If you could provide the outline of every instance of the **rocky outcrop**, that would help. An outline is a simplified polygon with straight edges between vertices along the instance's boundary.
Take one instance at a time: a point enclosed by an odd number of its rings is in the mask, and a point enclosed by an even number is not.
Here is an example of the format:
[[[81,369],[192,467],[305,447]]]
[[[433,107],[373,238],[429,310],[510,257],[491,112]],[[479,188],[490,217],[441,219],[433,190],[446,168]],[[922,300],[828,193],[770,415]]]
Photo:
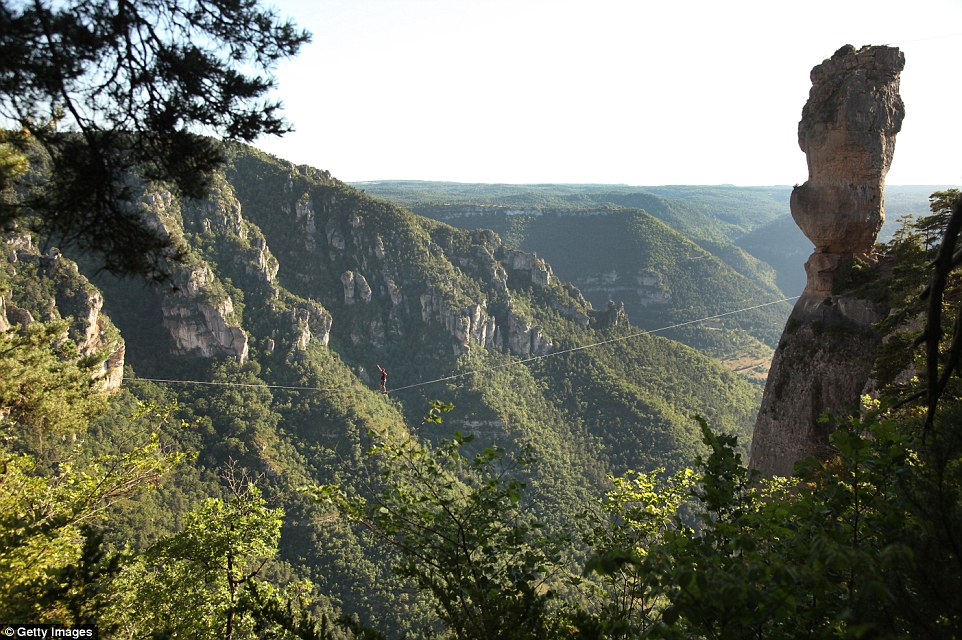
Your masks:
[[[612,299],[630,300],[634,304],[642,308],[657,305],[667,305],[671,300],[671,293],[662,274],[646,269],[641,269],[636,272],[621,273],[613,268],[613,270],[587,275],[577,281],[578,286],[584,294],[593,297],[596,301],[602,297]]]
[[[248,335],[233,319],[234,311],[232,298],[216,288],[214,275],[206,264],[191,266],[180,266],[174,269],[171,276],[172,287],[166,290],[162,302],[163,324],[170,334],[175,355],[188,354],[209,358],[222,355],[236,358],[241,362],[245,362],[248,356]]]
[[[553,347],[553,343],[543,332],[540,326],[531,325],[528,321],[512,312],[508,317],[508,327],[506,341],[507,347],[511,352],[521,356],[536,356],[549,354]]]
[[[437,295],[427,295],[432,304],[426,305],[426,298],[422,295],[422,318],[430,308],[455,339],[461,352],[467,352],[471,344],[488,348],[495,347],[505,349],[519,356],[545,355],[553,348],[553,343],[542,331],[541,327],[534,325],[515,308],[508,285],[510,280],[514,286],[524,287],[531,285],[538,288],[549,287],[554,278],[550,265],[534,254],[500,248],[497,237],[487,237],[484,232],[475,231],[472,238],[475,243],[468,254],[459,258],[459,263],[491,288],[491,293],[503,302],[494,306],[485,300],[454,313],[448,310]],[[588,316],[577,309],[555,304],[553,308],[563,315],[578,322],[584,326],[588,324]],[[497,251],[492,251],[492,243]]]
[[[317,242],[317,213],[314,206],[314,203],[309,193],[303,193],[293,204],[293,211],[287,206],[284,207],[284,211],[289,214],[293,212],[294,222],[299,232],[299,238],[305,251],[312,251],[316,248]],[[288,184],[288,189],[293,189],[293,180]]]
[[[811,71],[813,85],[798,128],[799,146],[807,155],[809,179],[792,191],[791,212],[797,224],[816,247],[806,266],[808,277],[805,293],[823,297],[831,294],[833,274],[840,263],[853,255],[869,255],[884,220],[883,193],[885,177],[892,161],[896,138],[904,116],[904,107],[898,92],[900,72],[904,66],[904,55],[895,47],[869,47],[858,50],[848,45]]]
[[[6,319],[5,325],[9,328],[19,325],[21,328],[26,327],[36,321],[32,313],[25,309],[12,305],[5,307],[4,312]]]
[[[271,253],[263,235],[259,230],[250,234],[250,240],[251,246],[254,252],[254,259],[245,263],[244,268],[248,274],[257,278],[266,284],[271,285],[274,283],[280,266],[278,261]]]
[[[554,276],[550,266],[542,259],[538,258],[536,254],[506,248],[502,253],[501,260],[509,274],[521,274],[537,287],[547,287],[552,283]]]
[[[467,269],[469,273],[492,285],[496,293],[508,297],[508,274],[505,268],[496,258],[489,243],[479,232],[473,232],[475,244],[473,244],[468,255],[459,257],[458,261],[461,267]]]
[[[326,235],[328,243],[332,248],[340,251],[344,251],[347,245],[343,235],[337,226],[335,220],[331,219],[328,223],[326,230]],[[336,254],[329,252],[329,256],[332,260],[336,258]]]
[[[206,196],[201,199],[179,202],[165,191],[153,186],[145,187],[148,221],[172,238],[182,237],[186,231],[205,238],[209,245],[229,246],[231,250],[223,255],[202,259],[203,252],[195,251],[186,261],[171,265],[170,286],[161,287],[163,322],[171,337],[174,355],[189,354],[206,358],[225,356],[246,362],[249,352],[249,336],[239,322],[233,300],[206,260],[219,261],[219,271],[234,279],[234,285],[250,291],[258,291],[264,303],[273,308],[282,296],[277,280],[280,264],[269,248],[265,235],[258,227],[246,219],[233,185],[222,175],[216,175]],[[293,339],[294,350],[304,350],[311,342],[328,343],[331,323],[331,315],[319,305],[281,302],[288,309],[291,335],[265,337],[264,347],[269,351],[275,349],[277,340],[287,341]],[[294,203],[293,216],[301,237],[313,240],[316,229],[313,201],[305,195]]]
[[[628,316],[623,302],[619,302],[609,301],[604,311],[594,311],[591,317],[591,321],[593,325],[600,329],[605,329],[624,325],[628,324]]]
[[[869,380],[881,338],[872,325],[884,317],[886,310],[868,301],[836,296],[817,299],[805,295],[794,308],[773,358],[753,435],[749,466],[767,476],[790,476],[796,462],[809,456],[826,457],[831,451],[828,438],[834,427],[832,423],[820,421],[825,412],[840,418],[859,412],[861,396]]]
[[[104,300],[100,292],[90,286],[81,290],[76,288],[62,288],[58,290],[56,300],[61,314],[73,318],[73,330],[80,354],[86,357],[98,356],[105,359],[100,360],[97,375],[105,381],[105,386],[109,389],[118,388],[122,383],[125,358],[125,345],[114,327],[102,312]],[[75,264],[71,260],[62,267],[71,272],[71,280],[86,281],[78,272]]]
[[[211,186],[205,198],[187,201],[183,204],[185,218],[199,220],[205,231],[209,233],[213,230],[224,230],[243,239],[247,239],[247,224],[243,217],[241,204],[237,199],[231,186],[222,175],[213,175]]]
[[[468,353],[472,347],[501,348],[520,356],[544,355],[552,350],[554,344],[543,332],[541,327],[533,324],[522,316],[510,305],[498,313],[491,311],[487,302],[482,301],[459,310],[449,309],[445,296],[433,288],[420,296],[422,322],[437,321],[454,339],[455,354]]]
[[[184,229],[212,238],[225,237],[232,239],[232,262],[247,276],[268,287],[273,296],[277,296],[276,278],[279,268],[279,261],[272,255],[263,232],[244,218],[242,205],[237,198],[232,185],[221,175],[215,175],[210,189],[205,198],[185,201],[180,206],[170,198],[155,193],[152,197],[156,203],[152,209],[155,219],[153,226],[162,228],[166,233],[176,236],[180,233],[177,220],[178,208],[183,221]],[[313,234],[313,211],[307,203],[305,212],[298,208],[298,221],[300,225],[302,215],[307,216],[311,226],[309,232]]]
[[[295,349],[302,351],[306,349],[310,343],[315,341],[324,346],[328,345],[333,320],[331,314],[320,305],[312,301],[305,301],[291,312],[292,325],[295,332]]]
[[[475,304],[463,310],[453,318],[453,322],[449,322],[449,329],[463,353],[472,344],[490,348],[496,342],[498,335],[498,330],[496,318],[488,313],[484,304]]]
[[[844,261],[869,255],[884,218],[882,191],[905,109],[898,94],[899,75],[905,60],[897,48],[872,46],[857,51],[848,45],[811,71],[813,86],[799,125],[799,143],[808,158],[809,181],[793,190],[790,209],[797,224],[816,247],[806,266],[808,282],[790,317],[776,350],[755,427],[749,465],[764,475],[790,475],[798,459],[828,454],[831,424],[819,421],[824,412],[841,418],[858,411],[860,397],[870,377],[876,350],[882,338],[873,326],[887,311],[871,301],[833,292],[836,268]]]
[[[496,318],[488,312],[486,301],[458,310],[450,309],[444,295],[434,288],[419,296],[421,320],[425,322],[437,321],[455,340],[455,353],[467,353],[474,346],[489,348],[499,343],[500,339]]]
[[[349,305],[354,304],[357,300],[368,304],[371,300],[373,292],[366,278],[361,273],[348,270],[343,273],[340,278],[344,293],[344,302]]]
[[[15,290],[33,292],[18,304],[8,298],[0,297],[0,332],[17,327],[25,328],[36,321],[70,320],[65,337],[75,342],[79,356],[93,360],[94,376],[102,381],[103,387],[108,390],[118,388],[122,382],[125,352],[125,345],[116,328],[102,312],[103,296],[77,269],[76,263],[64,257],[54,247],[41,255],[28,235],[16,234],[4,238],[3,250],[6,255],[3,267]]]

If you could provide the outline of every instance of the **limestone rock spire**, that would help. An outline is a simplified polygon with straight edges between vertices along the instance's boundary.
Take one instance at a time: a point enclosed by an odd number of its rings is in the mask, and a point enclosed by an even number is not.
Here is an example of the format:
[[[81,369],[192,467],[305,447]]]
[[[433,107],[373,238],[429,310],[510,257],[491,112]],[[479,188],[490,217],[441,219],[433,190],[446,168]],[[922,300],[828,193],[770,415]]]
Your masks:
[[[895,139],[905,113],[898,89],[905,56],[896,48],[881,46],[856,49],[848,44],[811,71],[812,88],[798,127],[799,144],[808,161],[809,180],[794,189],[791,200],[792,217],[816,248],[806,264],[807,284],[790,317],[775,352],[753,435],[750,466],[766,475],[791,475],[796,461],[812,455],[823,456],[831,451],[828,438],[833,426],[819,421],[825,411],[839,417],[858,412],[860,396],[871,371],[880,337],[873,326],[886,311],[873,302],[833,291],[837,266],[854,256],[868,257],[884,219],[883,192],[885,178],[894,154]]]
[[[849,44],[811,71],[812,87],[798,126],[799,145],[807,157],[809,177],[807,181],[793,190],[791,204],[792,217],[816,248],[806,265],[808,278],[805,293],[823,297],[831,294],[832,276],[839,263],[853,255],[869,255],[884,220],[883,190],[885,178],[893,158],[896,137],[904,117],[904,106],[899,95],[899,77],[904,65],[904,56],[897,48],[884,46],[866,47],[857,51]]]

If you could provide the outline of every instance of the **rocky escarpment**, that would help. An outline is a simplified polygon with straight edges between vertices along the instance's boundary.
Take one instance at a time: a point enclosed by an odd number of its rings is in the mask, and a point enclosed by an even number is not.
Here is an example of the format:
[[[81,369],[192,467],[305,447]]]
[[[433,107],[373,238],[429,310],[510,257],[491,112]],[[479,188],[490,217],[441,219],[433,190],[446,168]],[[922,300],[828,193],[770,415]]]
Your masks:
[[[629,300],[640,307],[645,308],[651,305],[665,305],[671,301],[671,293],[662,275],[652,270],[641,268],[633,272],[623,273],[613,269],[600,273],[587,275],[579,284],[582,291],[587,295],[601,295],[613,300]]]
[[[840,265],[856,256],[871,259],[872,246],[884,219],[883,187],[905,111],[897,90],[905,58],[896,47],[867,47],[857,51],[848,45],[811,71],[813,85],[799,125],[799,145],[808,158],[809,180],[794,189],[791,201],[792,217],[816,248],[806,264],[807,284],[788,321],[775,354],[754,431],[750,466],[766,475],[791,475],[795,462],[810,455],[823,456],[830,450],[828,440],[832,424],[819,422],[823,412],[843,417],[859,410],[859,398],[869,378],[881,337],[873,326],[887,311],[872,301],[835,292],[835,275]]]
[[[171,349],[175,355],[194,355],[202,357],[229,356],[243,362],[248,358],[248,337],[235,316],[234,302],[210,267],[195,255],[187,254],[182,260],[172,263],[169,268],[169,283],[158,288],[162,301],[163,325],[167,330],[171,339]],[[243,225],[239,204],[216,181],[206,199],[190,202],[185,208],[169,191],[150,185],[144,185],[143,201],[143,214],[148,223],[173,241],[176,246],[186,246],[185,231],[183,221],[191,216],[201,224],[205,233],[211,233],[212,228],[235,229],[242,233]]]
[[[170,265],[169,285],[157,289],[158,301],[173,355],[192,355],[206,358],[229,357],[245,362],[253,346],[272,354],[282,349],[293,357],[313,344],[328,346],[332,338],[353,345],[372,345],[377,349],[414,334],[425,336],[424,324],[441,328],[451,341],[438,349],[457,356],[476,348],[499,348],[522,356],[541,355],[553,349],[553,341],[517,297],[516,290],[561,290],[547,295],[552,310],[585,326],[589,323],[586,301],[566,297],[547,263],[533,254],[504,248],[496,234],[481,231],[459,235],[450,228],[417,222],[408,212],[372,200],[323,176],[305,175],[302,169],[282,163],[271,167],[278,172],[256,191],[246,192],[247,184],[216,176],[207,198],[182,203],[163,190],[145,187],[143,199],[150,224],[189,249],[183,262]],[[271,311],[274,322],[253,324],[245,320],[244,310],[251,305]],[[261,198],[263,188],[271,191],[271,199]]]
[[[465,233],[435,223],[417,222],[409,213],[338,185],[303,184],[294,172],[284,186],[287,203],[281,210],[254,215],[257,224],[266,230],[274,228],[266,216],[274,216],[276,232],[267,231],[271,244],[290,268],[279,276],[282,282],[299,296],[322,300],[331,307],[334,318],[333,335],[354,344],[372,344],[381,349],[396,339],[419,333],[425,324],[441,328],[451,341],[438,347],[446,353],[458,355],[476,348],[500,348],[522,356],[542,355],[553,349],[553,341],[516,299],[516,289],[548,290],[559,284],[547,262],[530,253],[507,249],[496,234],[481,230]],[[558,313],[587,325],[589,315],[574,301],[552,305]],[[282,220],[298,234],[284,232]]]
[[[0,297],[0,331],[23,328],[34,322],[44,322],[65,319],[69,321],[64,338],[69,338],[76,344],[78,355],[91,361],[93,375],[101,379],[106,389],[118,388],[122,382],[125,357],[125,345],[117,330],[102,311],[104,301],[102,295],[78,270],[77,265],[54,248],[41,253],[28,235],[12,234],[3,238],[2,251],[3,257],[2,272],[11,286],[9,294]]]
[[[206,265],[178,267],[171,276],[172,288],[165,293],[162,306],[164,326],[168,329],[173,342],[175,355],[189,354],[209,358],[220,355],[234,356],[241,362],[245,362],[248,356],[248,336],[235,320],[233,302],[230,296],[220,292],[214,287],[215,279],[210,267]]]
[[[306,350],[313,341],[327,347],[333,320],[331,314],[317,302],[307,300],[302,302],[289,312],[289,317],[295,332],[296,339],[294,345],[296,350],[301,351]],[[270,341],[273,345],[274,336]]]

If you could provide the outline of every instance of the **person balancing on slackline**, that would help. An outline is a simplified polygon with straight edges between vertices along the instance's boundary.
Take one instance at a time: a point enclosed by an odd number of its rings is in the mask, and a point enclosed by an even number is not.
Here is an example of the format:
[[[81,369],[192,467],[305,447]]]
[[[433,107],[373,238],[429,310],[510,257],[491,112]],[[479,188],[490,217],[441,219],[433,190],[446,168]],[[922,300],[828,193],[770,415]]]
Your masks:
[[[387,373],[385,369],[379,364],[376,365],[380,372],[380,390],[383,394],[387,394],[388,392],[386,385],[387,377]]]

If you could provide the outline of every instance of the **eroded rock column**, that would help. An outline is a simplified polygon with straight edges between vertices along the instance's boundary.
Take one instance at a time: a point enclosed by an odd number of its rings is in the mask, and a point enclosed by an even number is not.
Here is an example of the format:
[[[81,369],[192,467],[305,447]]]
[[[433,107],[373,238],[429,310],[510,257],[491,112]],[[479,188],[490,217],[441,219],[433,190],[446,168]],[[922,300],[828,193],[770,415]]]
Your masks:
[[[883,195],[885,178],[893,158],[895,143],[904,115],[904,107],[899,94],[899,75],[904,66],[904,55],[895,47],[868,47],[858,51],[847,45],[811,71],[812,88],[798,127],[799,146],[807,157],[809,179],[792,191],[791,210],[794,220],[816,248],[806,265],[807,279],[805,294],[824,297],[831,294],[834,271],[840,263],[854,255],[869,256],[884,219]]]
[[[904,55],[894,47],[865,47],[859,50],[847,45],[811,71],[812,87],[798,127],[799,146],[807,155],[809,179],[792,192],[791,209],[794,220],[816,247],[806,264],[807,284],[792,312],[775,353],[753,436],[750,466],[766,475],[790,475],[797,460],[813,455],[830,455],[829,437],[833,426],[819,421],[824,412],[841,417],[858,411],[860,395],[870,375],[880,337],[873,326],[886,311],[869,300],[836,291],[835,274],[839,265],[855,256],[869,258],[884,217],[883,194],[885,178],[894,154],[895,139],[904,117],[904,107],[898,93],[900,73],[904,66]]]

